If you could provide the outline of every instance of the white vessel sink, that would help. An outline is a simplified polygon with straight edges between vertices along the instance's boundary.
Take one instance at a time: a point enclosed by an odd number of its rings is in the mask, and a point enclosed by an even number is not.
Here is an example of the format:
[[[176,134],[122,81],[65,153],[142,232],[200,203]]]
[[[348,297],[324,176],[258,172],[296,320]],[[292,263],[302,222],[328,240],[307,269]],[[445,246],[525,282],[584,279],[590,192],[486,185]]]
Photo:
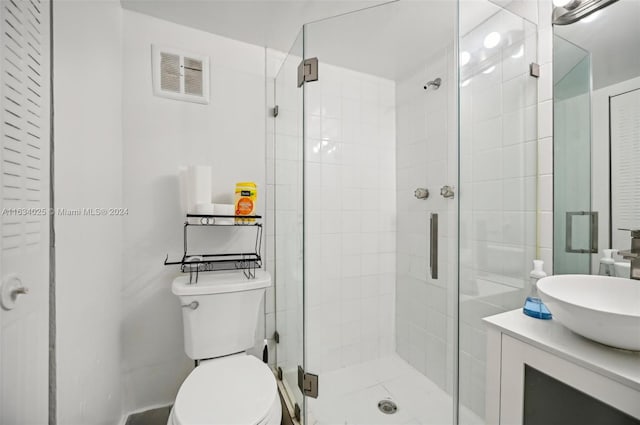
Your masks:
[[[586,275],[560,275],[543,278],[537,282],[540,297],[552,313],[553,318],[574,332],[585,337],[609,346],[630,350],[640,351],[640,281],[622,278]]]

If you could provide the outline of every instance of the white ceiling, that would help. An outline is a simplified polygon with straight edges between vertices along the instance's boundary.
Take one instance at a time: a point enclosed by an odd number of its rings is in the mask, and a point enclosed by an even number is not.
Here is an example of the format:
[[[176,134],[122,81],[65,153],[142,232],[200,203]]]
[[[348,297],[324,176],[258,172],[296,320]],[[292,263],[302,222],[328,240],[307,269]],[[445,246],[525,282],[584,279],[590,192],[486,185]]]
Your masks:
[[[592,54],[593,86],[596,89],[635,77],[640,76],[640,0],[620,0],[600,11],[598,17],[591,22],[579,21],[571,25],[554,27],[554,33],[567,40],[579,46]],[[554,74],[559,75],[555,70]]]
[[[305,57],[318,57],[320,61],[398,81],[425,66],[429,60],[442,56],[445,48],[453,48],[458,20],[461,34],[466,34],[501,9],[493,3],[508,3],[512,0],[460,0],[461,10],[458,17],[456,0],[404,0],[391,2],[383,0],[120,0],[124,8],[190,27],[253,44],[288,52],[304,25],[309,23],[305,37]],[[425,80],[444,76],[428,75]]]
[[[264,46],[287,52],[291,46],[303,24],[390,1],[388,0],[230,0],[120,0],[124,8],[190,27],[260,46]]]
[[[305,57],[317,56],[320,61],[396,80],[414,71],[445,48],[452,46],[455,36],[456,0],[404,0],[397,2],[362,0],[233,0],[121,0],[123,7],[165,20],[249,43],[288,52],[304,24],[312,22],[307,28],[305,43]],[[369,9],[356,13],[347,13],[365,8]],[[343,15],[333,19],[326,18]]]
[[[456,34],[455,30],[456,8],[455,2],[447,1],[402,1],[374,8],[307,25],[305,31],[305,57],[318,57],[320,61],[371,74],[397,81],[414,73],[425,66],[429,60],[444,58],[445,48],[452,48]],[[425,75],[425,81],[441,77],[446,75]]]

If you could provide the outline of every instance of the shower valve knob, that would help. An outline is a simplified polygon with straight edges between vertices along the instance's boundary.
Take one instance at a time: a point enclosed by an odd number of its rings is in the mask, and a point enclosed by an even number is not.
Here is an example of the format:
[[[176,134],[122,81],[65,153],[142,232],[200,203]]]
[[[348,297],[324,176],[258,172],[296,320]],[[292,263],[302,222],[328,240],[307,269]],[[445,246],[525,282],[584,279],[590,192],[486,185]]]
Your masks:
[[[422,188],[417,188],[414,192],[414,196],[418,199],[426,199],[429,197],[429,193],[428,189]]]
[[[455,195],[454,191],[455,187],[446,185],[440,189],[440,193],[444,198],[448,199],[452,199]]]

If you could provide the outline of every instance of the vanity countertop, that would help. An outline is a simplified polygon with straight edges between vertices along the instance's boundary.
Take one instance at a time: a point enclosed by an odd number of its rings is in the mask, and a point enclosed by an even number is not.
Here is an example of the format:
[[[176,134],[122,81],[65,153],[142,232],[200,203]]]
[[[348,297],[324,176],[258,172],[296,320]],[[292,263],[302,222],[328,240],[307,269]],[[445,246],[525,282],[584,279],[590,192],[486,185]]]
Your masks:
[[[574,333],[555,320],[543,320],[532,318],[523,314],[522,309],[518,309],[485,318],[483,319],[487,326],[496,328],[501,332],[543,350],[610,378],[640,392],[640,353],[613,348],[594,342]]]

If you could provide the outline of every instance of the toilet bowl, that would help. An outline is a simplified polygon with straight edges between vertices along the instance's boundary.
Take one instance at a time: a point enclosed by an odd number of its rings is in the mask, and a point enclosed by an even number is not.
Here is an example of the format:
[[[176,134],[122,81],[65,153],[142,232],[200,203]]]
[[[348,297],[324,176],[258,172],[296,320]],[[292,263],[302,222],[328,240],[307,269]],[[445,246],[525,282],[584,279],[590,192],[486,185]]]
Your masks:
[[[275,376],[267,365],[255,356],[246,354],[247,350],[254,347],[259,308],[263,301],[265,289],[271,285],[271,277],[267,271],[257,270],[253,279],[247,279],[241,270],[202,275],[195,284],[186,276],[181,276],[173,280],[172,291],[179,298],[183,316],[185,354],[192,359],[199,360],[199,364],[187,377],[180,387],[168,420],[168,425],[280,425],[282,411]]]
[[[281,418],[281,406],[276,383],[273,375],[268,366],[254,356],[242,354],[204,361],[190,373],[180,388],[167,425],[279,425]]]

